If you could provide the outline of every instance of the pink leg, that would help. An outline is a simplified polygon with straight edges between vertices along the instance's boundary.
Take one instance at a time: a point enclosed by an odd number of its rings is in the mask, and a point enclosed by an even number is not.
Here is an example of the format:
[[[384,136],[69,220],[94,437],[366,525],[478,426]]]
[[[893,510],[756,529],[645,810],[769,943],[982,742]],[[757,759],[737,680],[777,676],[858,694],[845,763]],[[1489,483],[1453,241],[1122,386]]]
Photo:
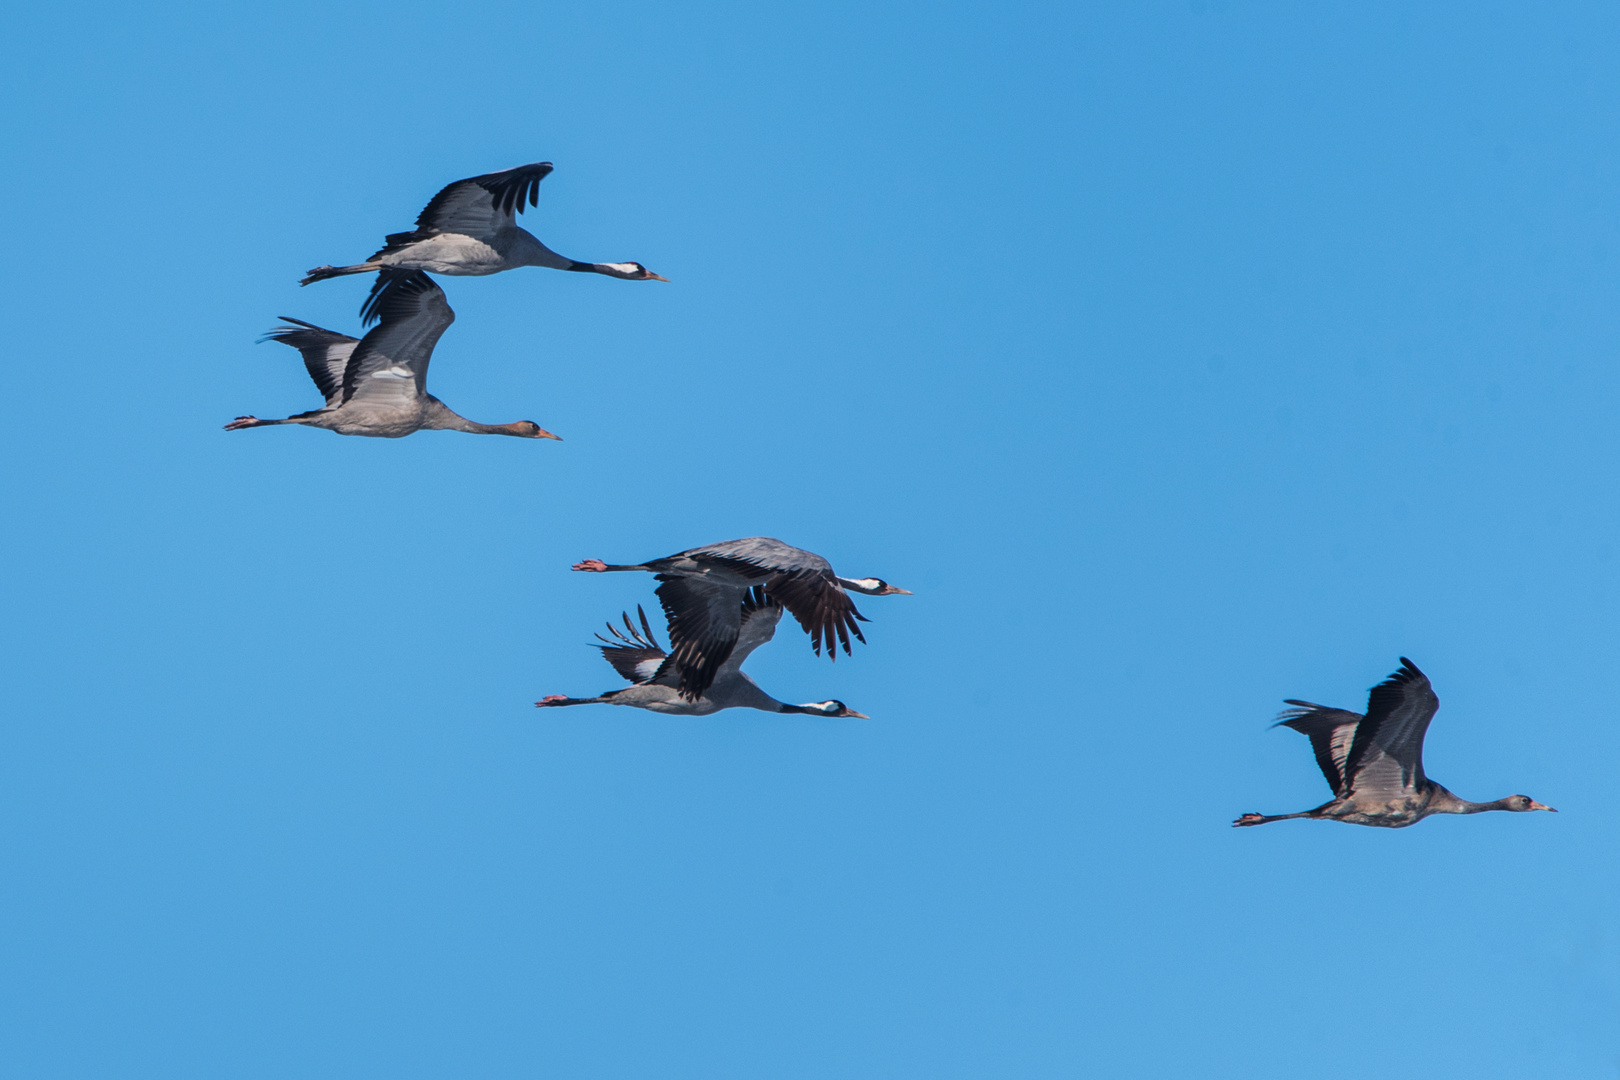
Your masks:
[[[535,703],[537,707],[544,707],[555,703],[569,700],[568,695],[548,695],[541,700]]]
[[[1233,823],[1233,827],[1239,827],[1256,825],[1265,822],[1265,816],[1255,813],[1248,813],[1243,815]]]
[[[607,568],[606,564],[600,560],[596,559],[588,559],[576,564],[571,568],[575,571],[600,572],[605,572]]]
[[[230,423],[224,426],[224,430],[236,430],[255,426],[259,426],[264,423],[256,418],[251,416],[239,416]]]

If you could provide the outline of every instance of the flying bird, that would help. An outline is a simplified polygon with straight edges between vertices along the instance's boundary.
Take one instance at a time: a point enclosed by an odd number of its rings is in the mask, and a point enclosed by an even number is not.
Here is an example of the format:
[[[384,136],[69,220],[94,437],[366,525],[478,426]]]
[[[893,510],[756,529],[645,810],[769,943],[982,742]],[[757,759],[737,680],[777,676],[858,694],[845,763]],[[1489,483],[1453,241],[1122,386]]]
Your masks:
[[[834,699],[797,705],[784,703],[767,694],[739,668],[750,653],[772,638],[783,607],[760,587],[748,589],[739,605],[739,632],[704,692],[695,697],[682,693],[681,663],[658,645],[643,610],[637,607],[641,625],[639,631],[624,613],[624,632],[607,623],[612,639],[597,634],[604,657],[631,686],[588,698],[550,695],[535,703],[538,708],[600,703],[631,706],[671,715],[708,715],[726,708],[745,707],[769,712],[869,719]]]
[[[437,341],[455,317],[438,285],[420,271],[386,270],[378,277],[383,288],[368,305],[381,322],[360,340],[283,315],[285,325],[271,330],[266,337],[299,349],[311,379],[327,400],[323,408],[280,419],[265,420],[242,415],[224,427],[228,430],[293,423],[323,428],[345,435],[398,438],[423,429],[443,429],[531,438],[560,439],[529,420],[489,426],[463,418],[426,391],[428,364]]]
[[[483,276],[527,265],[561,270],[596,273],[628,280],[668,280],[635,262],[592,263],[576,261],[553,252],[516,223],[516,214],[524,211],[524,202],[537,206],[539,184],[554,168],[550,162],[542,162],[456,181],[435,195],[418,217],[415,230],[387,235],[384,246],[364,263],[340,267],[327,265],[309,270],[301,285],[334,277],[391,268],[424,271],[455,276]]]
[[[1334,799],[1310,811],[1278,815],[1244,814],[1232,824],[1242,827],[1296,818],[1311,818],[1393,828],[1407,827],[1434,813],[1471,814],[1495,810],[1519,812],[1554,809],[1520,794],[1478,804],[1460,798],[1425,776],[1421,744],[1440,703],[1427,677],[1403,656],[1400,670],[1370,691],[1366,715],[1291,699],[1277,721],[1308,736],[1320,768],[1334,792]]]
[[[851,635],[864,643],[857,621],[863,621],[847,591],[879,596],[911,593],[876,578],[849,579],[836,575],[826,559],[771,538],[755,537],[717,543],[635,565],[612,565],[592,558],[574,565],[572,570],[590,572],[647,571],[655,574],[660,584],[656,591],[668,619],[672,654],[681,673],[680,691],[694,701],[709,688],[742,632],[739,620],[745,595],[756,585],[793,615],[810,637],[817,656],[825,643],[828,655],[835,658],[835,641],[849,655]]]

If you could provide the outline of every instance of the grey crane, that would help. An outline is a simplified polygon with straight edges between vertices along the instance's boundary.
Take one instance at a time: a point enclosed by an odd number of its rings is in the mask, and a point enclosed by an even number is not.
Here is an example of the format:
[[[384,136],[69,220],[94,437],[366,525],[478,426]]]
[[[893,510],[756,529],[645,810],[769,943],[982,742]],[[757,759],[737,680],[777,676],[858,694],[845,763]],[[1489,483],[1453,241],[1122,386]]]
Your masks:
[[[588,263],[560,256],[516,224],[516,214],[524,211],[524,201],[536,206],[540,182],[555,168],[547,161],[455,181],[437,193],[420,214],[414,230],[386,236],[385,246],[360,265],[315,267],[308,272],[301,285],[344,275],[365,273],[386,268],[411,269],[456,276],[482,276],[524,266],[536,266],[568,271],[590,272],[623,279],[668,281],[636,262]]]
[[[1518,794],[1479,804],[1463,799],[1426,777],[1421,759],[1425,733],[1440,704],[1428,678],[1403,656],[1400,669],[1370,691],[1366,715],[1291,699],[1277,722],[1307,735],[1320,767],[1336,797],[1313,810],[1281,815],[1244,814],[1232,824],[1241,827],[1297,818],[1334,820],[1363,825],[1396,828],[1407,827],[1434,813],[1471,814],[1495,810],[1520,812],[1555,809]]]
[[[611,623],[607,623],[613,639],[596,635],[604,644],[597,646],[617,672],[633,685],[589,698],[550,695],[535,703],[538,708],[600,703],[631,706],[671,715],[708,715],[726,708],[743,707],[778,713],[806,714],[827,717],[869,718],[834,699],[797,705],[783,703],[763,691],[740,667],[749,654],[772,637],[783,607],[759,586],[746,590],[739,606],[739,633],[718,666],[709,686],[696,697],[683,693],[681,664],[658,645],[644,611],[638,606],[641,627],[638,631],[625,612],[623,633]]]
[[[383,288],[369,305],[381,322],[360,340],[284,316],[285,325],[270,331],[267,337],[299,349],[309,374],[327,401],[323,408],[276,420],[242,415],[224,427],[228,430],[286,424],[297,424],[328,429],[344,435],[398,438],[426,428],[548,439],[561,438],[528,420],[496,425],[481,424],[460,416],[426,391],[427,372],[434,346],[455,317],[442,291],[424,272],[389,270],[378,277]]]
[[[682,673],[681,692],[694,700],[708,688],[738,640],[743,595],[755,585],[793,614],[810,637],[817,656],[825,643],[828,655],[835,658],[835,642],[850,654],[850,637],[865,642],[857,621],[865,621],[848,595],[848,590],[870,595],[911,594],[876,578],[846,578],[836,575],[827,559],[771,538],[753,537],[703,546],[637,565],[612,565],[592,558],[574,565],[572,570],[590,572],[645,571],[655,573],[660,584],[656,591],[667,617],[673,656]]]

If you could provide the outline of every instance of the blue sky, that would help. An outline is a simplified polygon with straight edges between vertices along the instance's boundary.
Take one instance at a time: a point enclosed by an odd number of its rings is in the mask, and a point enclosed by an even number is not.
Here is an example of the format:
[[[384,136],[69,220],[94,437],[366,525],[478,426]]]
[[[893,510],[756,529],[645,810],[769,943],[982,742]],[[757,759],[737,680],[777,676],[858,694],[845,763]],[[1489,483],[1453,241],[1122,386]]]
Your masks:
[[[1616,865],[1617,446],[1619,12],[1600,4],[1193,3],[566,6],[538,4],[41,5],[5,14],[8,402],[0,480],[5,719],[0,722],[0,1058],[23,1077],[1152,1077],[1613,1077],[1620,1066],[1620,869]],[[319,403],[292,350],[254,340],[283,313],[353,333],[364,279],[296,286],[307,267],[362,259],[450,179],[544,158],[558,165],[523,224],[572,258],[644,261],[671,285],[532,271],[442,282],[459,317],[435,354],[434,392],[478,420],[534,419],[564,443],[425,433],[395,443],[297,429],[221,432],[235,414],[286,415]],[[871,722],[733,712],[695,721],[603,708],[536,713],[534,699],[617,684],[587,640],[602,621],[651,598],[649,579],[569,574],[580,557],[630,561],[751,534],[775,535],[917,593],[863,601],[870,645],[831,665],[786,631],[749,668],[783,699],[842,698]],[[1400,833],[1303,822],[1233,831],[1237,813],[1304,810],[1328,797],[1303,738],[1266,727],[1285,696],[1355,707],[1404,653],[1431,675],[1443,703],[1425,754],[1430,775],[1470,799],[1526,792],[1562,813],[1434,820]]]

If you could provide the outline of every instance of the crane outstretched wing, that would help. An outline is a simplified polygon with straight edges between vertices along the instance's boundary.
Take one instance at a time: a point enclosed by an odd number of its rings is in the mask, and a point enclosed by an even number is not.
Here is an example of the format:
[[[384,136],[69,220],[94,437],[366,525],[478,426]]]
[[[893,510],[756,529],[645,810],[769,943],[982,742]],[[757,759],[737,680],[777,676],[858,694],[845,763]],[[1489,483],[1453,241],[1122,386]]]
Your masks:
[[[1289,699],[1284,702],[1293,707],[1278,714],[1277,723],[1303,733],[1309,738],[1317,762],[1335,795],[1344,794],[1344,765],[1362,715],[1345,710],[1327,707],[1304,701]]]
[[[765,590],[791,613],[810,637],[818,656],[824,644],[831,657],[839,644],[849,655],[851,638],[865,642],[857,623],[864,620],[825,558],[768,537],[753,537],[709,545],[682,554],[695,560],[721,566],[751,579],[762,579]]]
[[[358,342],[356,338],[325,329],[291,317],[281,316],[282,321],[291,325],[277,327],[267,332],[262,340],[274,340],[298,349],[310,377],[326,400],[327,407],[334,407],[341,402],[344,371]]]
[[[537,205],[539,184],[554,168],[550,162],[540,162],[456,181],[437,192],[418,217],[415,231],[387,235],[384,248],[374,255],[374,259],[414,242],[443,233],[454,233],[487,239],[500,230],[515,225],[515,214],[523,212],[524,204]]]
[[[351,355],[343,375],[341,404],[356,400],[371,405],[405,404],[426,393],[427,371],[435,344],[456,318],[441,288],[421,271],[383,269],[366,308],[380,323],[362,338]]]
[[[632,683],[641,683],[653,678],[665,661],[667,654],[658,644],[643,609],[638,605],[638,614],[641,627],[639,631],[631,622],[627,613],[622,614],[625,630],[622,632],[610,622],[606,625],[612,639],[599,634],[595,635],[604,643],[597,647],[620,676]]]
[[[744,587],[691,576],[661,573],[655,576],[660,583],[655,591],[666,614],[671,647],[668,663],[678,675],[680,693],[690,700],[697,700],[712,685],[716,675],[736,646],[741,628],[743,602],[749,590]]]
[[[740,626],[737,640],[721,667],[721,672],[737,672],[750,654],[759,647],[772,639],[782,611],[782,605],[767,593],[763,587],[755,587],[748,590],[743,601],[740,616]]]
[[[1370,691],[1366,716],[1358,726],[1345,763],[1346,790],[1378,797],[1393,798],[1412,793],[1426,783],[1422,762],[1422,745],[1428,727],[1440,704],[1427,677],[1406,658],[1400,657],[1401,669]]]

